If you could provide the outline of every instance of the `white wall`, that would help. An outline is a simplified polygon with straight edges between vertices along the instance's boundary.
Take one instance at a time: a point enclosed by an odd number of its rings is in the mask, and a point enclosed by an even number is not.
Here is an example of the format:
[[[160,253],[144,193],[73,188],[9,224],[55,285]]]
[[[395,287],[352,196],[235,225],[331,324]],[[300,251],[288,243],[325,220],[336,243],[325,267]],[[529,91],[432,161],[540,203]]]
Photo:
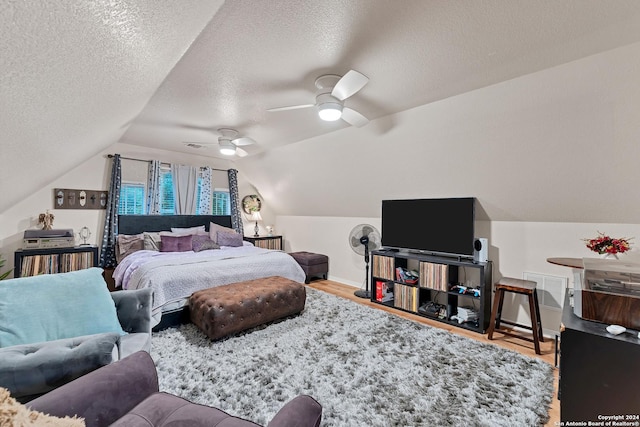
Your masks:
[[[624,47],[379,119],[360,129],[352,127],[238,160],[238,168],[256,187],[279,215],[377,217],[380,212],[380,200],[389,198],[476,196],[487,218],[496,221],[637,223],[640,199],[634,196],[640,183],[640,80],[640,43]]]
[[[640,236],[640,198],[636,197],[640,175],[640,42],[374,121],[362,129],[348,128],[238,161],[238,169],[263,195],[265,204],[277,212],[277,232],[284,234],[286,249],[318,251],[330,257],[330,278],[356,286],[364,282],[364,265],[347,246],[347,236],[352,227],[363,221],[379,226],[381,199],[476,196],[479,201],[479,237],[488,237],[491,245],[490,257],[495,263],[494,280],[503,276],[522,277],[523,271],[572,278],[572,270],[545,262],[548,257],[592,257],[580,239],[596,236],[598,230],[620,237]],[[558,329],[560,313],[543,309],[543,325],[549,332]],[[522,308],[505,314],[524,323]]]

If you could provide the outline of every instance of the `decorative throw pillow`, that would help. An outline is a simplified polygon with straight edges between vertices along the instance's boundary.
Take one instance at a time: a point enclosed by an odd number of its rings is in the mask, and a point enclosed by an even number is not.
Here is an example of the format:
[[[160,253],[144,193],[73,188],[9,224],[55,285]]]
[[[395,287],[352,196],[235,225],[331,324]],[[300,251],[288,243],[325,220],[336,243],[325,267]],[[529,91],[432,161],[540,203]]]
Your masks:
[[[37,411],[32,411],[25,406],[19,403],[12,397],[7,389],[0,387],[0,426],[32,426],[55,427],[85,427],[84,419],[75,417],[71,418],[67,416],[63,418],[54,417]]]
[[[243,238],[240,234],[235,232],[231,233],[227,232],[222,232],[218,231],[217,234],[217,243],[221,246],[225,246],[238,247],[243,246]]]
[[[231,228],[225,227],[211,222],[210,225],[209,231],[210,237],[210,239],[216,243],[220,244],[217,240],[217,233],[220,232],[235,233],[237,234],[235,230]]]
[[[205,250],[218,249],[221,247],[211,240],[208,235],[193,235],[192,238],[192,248],[194,252],[199,252]]]
[[[144,249],[144,236],[142,233],[135,235],[117,235],[117,242],[116,259],[119,264],[126,256],[127,256],[136,251]]]
[[[204,225],[200,226],[187,228],[176,228],[172,227],[171,232],[181,235],[207,235],[208,233],[205,229]]]
[[[114,332],[121,335],[125,334],[118,320],[114,301],[110,294],[100,268],[91,268],[65,273],[47,274],[0,281],[0,347],[34,343],[108,332]]]
[[[161,245],[160,233],[156,232],[144,232],[144,249],[149,250],[160,251]]]
[[[179,252],[192,251],[192,235],[171,236],[169,235],[161,235],[161,252]]]

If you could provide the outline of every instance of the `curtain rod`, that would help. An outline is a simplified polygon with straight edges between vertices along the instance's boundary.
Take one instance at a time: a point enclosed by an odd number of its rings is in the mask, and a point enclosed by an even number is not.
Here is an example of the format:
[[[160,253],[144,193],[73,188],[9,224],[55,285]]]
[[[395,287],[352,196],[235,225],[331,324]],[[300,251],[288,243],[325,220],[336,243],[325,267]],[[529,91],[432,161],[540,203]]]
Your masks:
[[[121,156],[119,157],[122,159],[136,161],[145,162],[149,163],[152,161],[148,160],[140,159]],[[210,169],[218,171],[228,172],[228,170],[226,169],[220,169],[211,167],[213,168]],[[113,158],[115,156],[112,154],[107,154],[108,159],[109,158]],[[166,162],[162,162],[160,163],[171,164],[167,162]]]

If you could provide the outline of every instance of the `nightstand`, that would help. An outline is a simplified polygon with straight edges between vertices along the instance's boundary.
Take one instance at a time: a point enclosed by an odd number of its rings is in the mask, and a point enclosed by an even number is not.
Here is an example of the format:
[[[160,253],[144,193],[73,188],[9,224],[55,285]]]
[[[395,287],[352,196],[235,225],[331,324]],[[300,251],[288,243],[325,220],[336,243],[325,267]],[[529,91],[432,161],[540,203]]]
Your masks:
[[[257,247],[268,249],[279,250],[283,250],[282,240],[282,236],[261,236],[257,237],[249,236],[244,236],[244,240],[253,243]]]

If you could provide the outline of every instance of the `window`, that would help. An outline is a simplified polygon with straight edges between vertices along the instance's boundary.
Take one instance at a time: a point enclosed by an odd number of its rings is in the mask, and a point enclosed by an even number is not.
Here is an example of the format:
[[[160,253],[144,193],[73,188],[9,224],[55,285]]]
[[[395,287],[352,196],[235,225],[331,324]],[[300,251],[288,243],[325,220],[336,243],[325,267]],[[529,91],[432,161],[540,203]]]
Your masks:
[[[123,182],[121,186],[118,214],[145,214],[145,184],[141,183]]]
[[[119,206],[119,214],[145,214],[146,198],[146,184],[135,182],[123,182],[121,188]],[[171,215],[175,214],[175,202],[171,170],[167,168],[162,168],[160,172],[160,189],[159,210],[161,215]],[[229,190],[222,188],[215,188],[212,194],[212,215],[230,215],[230,203]],[[198,178],[196,214],[200,214],[199,210],[200,192],[202,187],[201,176]]]
[[[226,189],[214,189],[212,196],[212,215],[230,215],[230,200],[229,191]]]
[[[159,209],[161,215],[171,215],[175,214],[175,203],[172,179],[172,175],[170,170],[160,170],[160,190]]]

